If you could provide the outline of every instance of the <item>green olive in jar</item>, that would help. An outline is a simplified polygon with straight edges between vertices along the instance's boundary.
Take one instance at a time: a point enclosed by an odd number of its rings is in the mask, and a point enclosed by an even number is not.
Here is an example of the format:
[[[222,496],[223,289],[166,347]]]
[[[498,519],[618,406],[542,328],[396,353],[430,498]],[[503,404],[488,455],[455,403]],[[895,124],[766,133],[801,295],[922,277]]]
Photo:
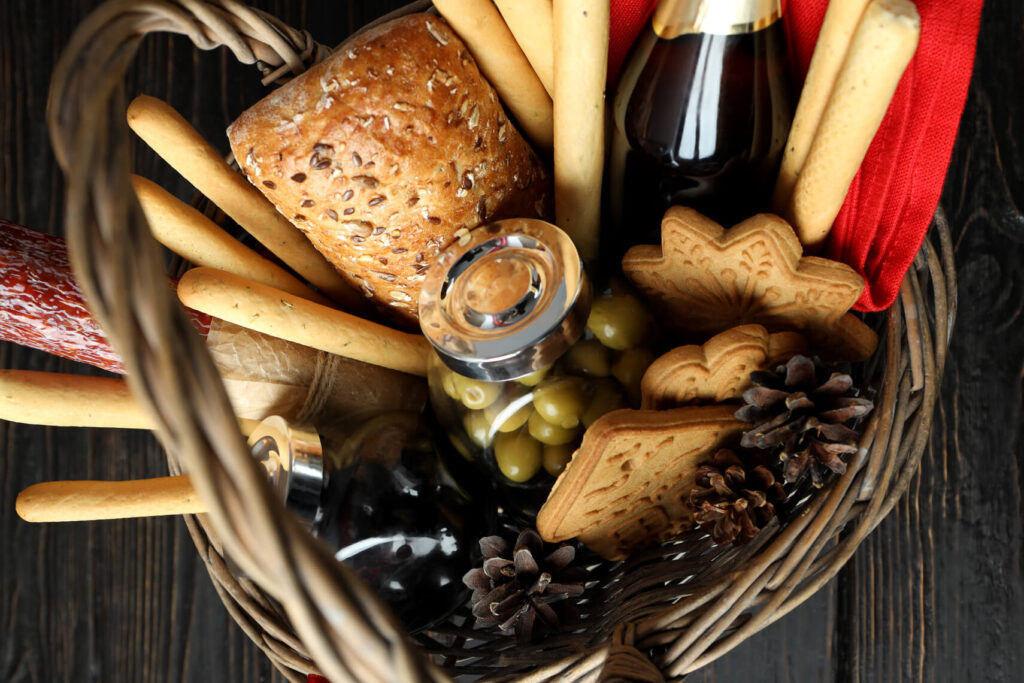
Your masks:
[[[578,425],[585,406],[585,399],[582,379],[575,377],[563,376],[548,379],[541,383],[533,393],[533,404],[536,412],[546,421],[566,429],[571,429]]]
[[[581,339],[569,349],[565,357],[565,366],[568,371],[577,374],[598,377],[604,377],[610,374],[611,368],[611,354],[608,348],[596,339]]]
[[[481,381],[464,377],[453,373],[453,379],[459,398],[464,406],[472,410],[481,410],[493,403],[501,393],[502,387],[501,383]]]
[[[520,378],[517,380],[520,384],[531,387],[538,385],[546,376],[552,366],[547,366],[530,374]]]
[[[575,448],[569,444],[562,444],[560,445],[543,445],[542,461],[545,471],[553,477],[558,477],[571,459]]]
[[[636,297],[629,295],[615,295],[610,297],[600,297],[594,300],[587,323],[587,327],[601,343],[612,349],[621,351],[635,347],[642,342],[647,332],[648,318],[644,305]]]
[[[582,416],[583,425],[588,428],[601,416],[611,411],[629,407],[621,386],[614,380],[609,379],[605,380],[597,380],[593,382],[587,406]]]
[[[455,382],[456,374],[446,368],[441,368],[439,371],[441,378],[441,385],[444,392],[448,397],[457,401],[461,400],[459,390]]]
[[[654,360],[654,354],[646,348],[635,348],[623,352],[613,365],[612,373],[624,387],[632,405],[639,406],[641,399],[641,381],[644,373]]]
[[[542,443],[550,445],[560,445],[565,444],[573,440],[577,435],[579,429],[573,428],[565,428],[549,422],[542,417],[540,413],[535,411],[530,417],[527,424],[529,433],[533,438]]]
[[[499,433],[494,439],[494,456],[499,469],[506,478],[518,483],[526,482],[534,476],[540,468],[542,463],[542,446],[525,431],[506,433]]]
[[[491,428],[491,424],[482,411],[470,411],[464,415],[462,422],[464,429],[470,440],[480,447],[485,448],[490,444],[492,436]]]
[[[525,425],[533,410],[532,402],[529,396],[523,395],[510,401],[500,400],[493,403],[483,411],[486,418],[498,432],[512,432]]]

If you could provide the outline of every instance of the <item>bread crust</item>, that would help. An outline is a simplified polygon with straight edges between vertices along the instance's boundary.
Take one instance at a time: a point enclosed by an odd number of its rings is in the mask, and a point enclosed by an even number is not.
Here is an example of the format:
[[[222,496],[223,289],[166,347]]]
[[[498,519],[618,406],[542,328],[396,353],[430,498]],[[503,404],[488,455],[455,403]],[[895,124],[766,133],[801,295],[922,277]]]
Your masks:
[[[338,48],[335,54],[249,108],[227,129],[231,147],[244,173],[350,282],[403,323],[415,324],[420,286],[437,253],[481,223],[508,217],[550,217],[550,178],[540,161],[506,116],[494,90],[482,76],[468,50],[441,18],[423,14],[405,16],[359,34]]]

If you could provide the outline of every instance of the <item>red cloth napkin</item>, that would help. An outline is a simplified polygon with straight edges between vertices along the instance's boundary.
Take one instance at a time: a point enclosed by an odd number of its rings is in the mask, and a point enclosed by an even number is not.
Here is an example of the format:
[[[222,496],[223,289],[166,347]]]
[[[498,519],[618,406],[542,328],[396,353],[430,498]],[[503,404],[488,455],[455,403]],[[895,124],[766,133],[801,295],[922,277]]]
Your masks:
[[[608,77],[609,84],[614,84],[618,76],[619,71],[628,54],[631,47],[646,24],[654,8],[657,4],[657,0],[611,0],[610,11],[610,23]]]
[[[923,240],[939,200],[970,81],[983,0],[916,0],[922,27],[920,43],[835,222],[824,250],[826,256],[849,264],[864,276],[867,285],[855,308],[864,311],[884,310],[894,301],[903,278]],[[784,9],[795,70],[802,79],[807,69],[828,2],[824,0],[789,0]],[[612,23],[609,62],[609,76],[615,76],[657,0],[611,0]]]

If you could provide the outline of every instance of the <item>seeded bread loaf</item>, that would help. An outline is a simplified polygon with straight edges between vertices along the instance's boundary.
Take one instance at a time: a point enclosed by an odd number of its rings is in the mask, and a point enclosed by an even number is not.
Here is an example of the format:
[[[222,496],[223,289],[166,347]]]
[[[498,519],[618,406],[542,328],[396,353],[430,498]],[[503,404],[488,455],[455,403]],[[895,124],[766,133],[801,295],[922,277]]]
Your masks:
[[[345,277],[402,323],[415,324],[420,285],[436,253],[483,222],[506,217],[548,217],[550,213],[550,178],[537,157],[507,118],[491,85],[483,78],[465,46],[441,18],[420,14],[403,17],[356,35],[329,58],[249,108],[227,129],[233,151],[245,175],[295,224]]]

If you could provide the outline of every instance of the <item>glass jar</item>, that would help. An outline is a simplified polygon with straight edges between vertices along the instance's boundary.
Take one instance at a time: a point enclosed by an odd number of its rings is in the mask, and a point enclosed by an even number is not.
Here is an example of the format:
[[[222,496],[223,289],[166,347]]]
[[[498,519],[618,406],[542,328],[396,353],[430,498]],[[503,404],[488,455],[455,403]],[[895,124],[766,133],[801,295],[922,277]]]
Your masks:
[[[492,223],[474,230],[440,254],[423,285],[420,303],[421,329],[437,351],[428,364],[432,409],[458,452],[492,479],[514,516],[531,522],[551,487],[580,444],[584,430],[609,410],[640,405],[639,379],[654,357],[649,348],[650,320],[640,299],[617,284],[594,298],[578,254],[569,237],[553,225],[535,219],[513,219]]]
[[[320,433],[295,427],[279,416],[265,419],[248,439],[254,457],[265,466],[270,480],[292,512],[331,549],[336,559],[355,571],[396,614],[411,633],[441,622],[468,599],[468,591],[460,579],[475,564],[478,538],[488,531],[488,511],[451,477],[437,449],[436,437],[417,413],[388,412],[360,422],[322,427]]]

